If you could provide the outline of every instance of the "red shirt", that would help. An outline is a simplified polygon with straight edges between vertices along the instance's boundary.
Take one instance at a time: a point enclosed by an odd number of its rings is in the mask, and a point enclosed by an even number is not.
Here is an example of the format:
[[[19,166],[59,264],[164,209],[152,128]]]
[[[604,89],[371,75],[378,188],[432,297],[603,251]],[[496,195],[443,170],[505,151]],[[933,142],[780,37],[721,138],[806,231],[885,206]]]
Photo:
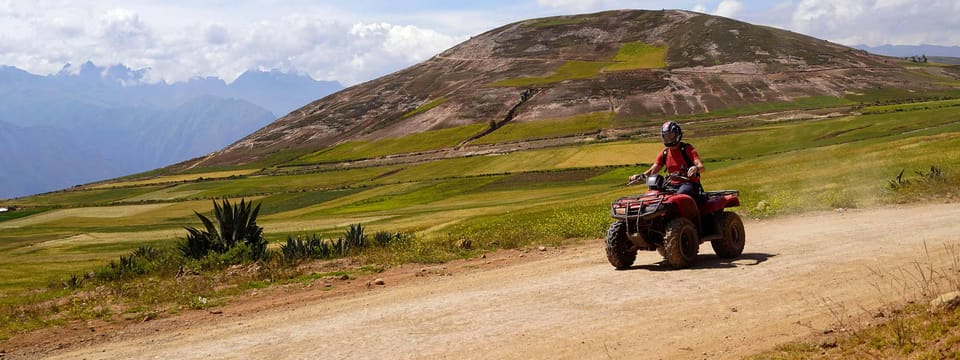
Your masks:
[[[677,146],[665,148],[667,154],[666,159],[663,158],[664,153],[663,151],[659,152],[656,159],[656,163],[662,165],[666,165],[667,173],[675,173],[680,172],[683,176],[687,176],[686,172],[689,167],[694,166],[696,161],[700,160],[699,155],[691,144],[683,144],[683,143]],[[686,164],[686,161],[681,153],[681,147],[684,147],[689,158],[694,163]],[[700,180],[699,173],[690,180],[697,182]]]

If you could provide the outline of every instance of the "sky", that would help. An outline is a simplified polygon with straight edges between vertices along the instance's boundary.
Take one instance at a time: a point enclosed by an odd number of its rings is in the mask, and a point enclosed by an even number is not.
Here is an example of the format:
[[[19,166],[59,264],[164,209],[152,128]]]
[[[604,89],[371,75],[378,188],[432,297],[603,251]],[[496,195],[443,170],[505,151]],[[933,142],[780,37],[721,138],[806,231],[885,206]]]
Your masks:
[[[196,77],[217,76],[230,82],[247,70],[278,70],[309,75],[318,80],[335,80],[349,86],[405,68],[483,32],[513,22],[532,18],[587,13],[616,9],[674,9],[691,10],[794,31],[846,45],[920,45],[960,46],[960,0],[683,0],[665,1],[643,0],[493,0],[489,1],[393,0],[310,1],[304,0],[179,0],[157,1],[133,0],[0,0],[0,65],[14,66],[36,74],[59,73],[67,63],[76,65],[90,60],[100,66],[123,64],[135,69],[148,69],[148,81],[176,82]]]

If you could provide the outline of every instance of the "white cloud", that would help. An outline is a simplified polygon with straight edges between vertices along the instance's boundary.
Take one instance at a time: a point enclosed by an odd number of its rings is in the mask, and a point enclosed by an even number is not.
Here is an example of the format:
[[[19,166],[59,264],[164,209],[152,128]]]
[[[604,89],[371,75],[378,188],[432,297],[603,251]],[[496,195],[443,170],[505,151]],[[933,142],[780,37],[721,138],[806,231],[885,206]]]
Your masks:
[[[792,18],[788,27],[799,32],[849,45],[922,44],[960,45],[960,33],[951,30],[960,28],[960,2],[952,0],[908,1],[898,0],[847,0],[843,1],[823,0],[801,0],[793,10]]]
[[[385,22],[345,23],[333,20],[342,17],[330,12],[303,12],[292,15],[268,16],[256,21],[219,18],[204,19],[194,12],[184,22],[167,22],[173,17],[161,9],[125,9],[40,1],[43,6],[32,8],[25,3],[0,0],[0,13],[25,15],[0,17],[0,59],[0,64],[13,65],[34,73],[45,74],[57,72],[67,63],[80,64],[88,60],[103,66],[122,63],[135,69],[149,68],[148,81],[180,81],[199,76],[218,76],[229,81],[250,69],[277,69],[309,74],[317,79],[337,80],[349,85],[374,78],[421,61],[464,40],[467,36],[456,36],[413,25],[398,25]]]
[[[537,4],[542,7],[556,9],[573,12],[584,12],[594,10],[601,6],[602,1],[596,0],[537,0]]]
[[[720,16],[731,18],[735,17],[741,10],[743,6],[739,1],[733,0],[722,0],[718,5],[716,10],[713,14]]]
[[[709,13],[715,15],[732,18],[739,14],[743,7],[742,3],[736,0],[724,0],[719,3],[714,11],[710,12],[707,7],[707,6],[702,3],[698,3],[691,8],[691,11],[702,13]]]
[[[208,26],[205,32],[205,38],[207,43],[211,45],[224,45],[228,43],[229,39],[229,34],[227,28],[220,24],[212,24]]]
[[[175,81],[197,76],[219,76],[230,81],[248,69],[277,69],[307,73],[318,79],[338,80],[348,85],[368,80],[423,60],[481,31],[528,18],[627,8],[659,9],[680,7],[789,29],[844,44],[917,44],[960,45],[960,15],[960,0],[778,0],[774,3],[749,0],[528,0],[517,2],[474,3],[465,8],[449,4],[439,7],[424,8],[425,2],[412,2],[402,7],[412,9],[388,14],[377,1],[333,2],[254,0],[235,2],[228,10],[202,2],[154,2],[143,0],[34,0],[30,1],[0,0],[0,65],[13,65],[41,75],[58,71],[66,63],[80,64],[89,60],[101,65],[123,63],[135,69],[150,68],[150,81]]]
[[[101,17],[101,37],[109,43],[119,48],[147,48],[153,43],[151,32],[136,12],[124,9],[113,9]]]

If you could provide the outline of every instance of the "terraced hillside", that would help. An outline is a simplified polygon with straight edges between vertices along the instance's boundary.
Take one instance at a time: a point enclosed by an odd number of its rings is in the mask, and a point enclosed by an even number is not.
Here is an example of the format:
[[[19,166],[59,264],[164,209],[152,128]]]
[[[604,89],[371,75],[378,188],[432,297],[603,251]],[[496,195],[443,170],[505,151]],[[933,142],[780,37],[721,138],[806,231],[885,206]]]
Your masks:
[[[179,165],[177,169],[254,163],[272,165],[306,154],[351,141],[371,141],[441,129],[474,126],[479,128],[450,139],[453,143],[426,146],[433,149],[451,147],[487,133],[510,132],[507,124],[562,119],[591,114],[609,114],[609,120],[598,128],[629,128],[657,121],[665,117],[710,113],[760,104],[790,107],[799,102],[829,100],[871,89],[896,88],[911,91],[943,87],[942,79],[906,70],[897,59],[883,57],[787,31],[692,12],[672,11],[613,11],[594,14],[527,20],[482,33],[420,64],[317,100],[213,155]],[[957,72],[937,75],[956,81]],[[832,105],[851,105],[845,101],[833,101]]]

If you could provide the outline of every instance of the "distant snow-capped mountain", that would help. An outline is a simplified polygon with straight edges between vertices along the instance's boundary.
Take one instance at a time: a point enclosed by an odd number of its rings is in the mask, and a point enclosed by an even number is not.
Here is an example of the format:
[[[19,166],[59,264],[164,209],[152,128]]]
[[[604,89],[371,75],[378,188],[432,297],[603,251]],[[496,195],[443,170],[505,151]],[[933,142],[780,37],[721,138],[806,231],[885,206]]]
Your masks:
[[[100,67],[88,62],[76,69],[67,66],[60,73],[45,76],[35,75],[13,67],[0,66],[0,199],[55,190],[75,185],[153,169],[215,151],[270,123],[274,119],[314,100],[339,90],[343,87],[337,82],[316,81],[307,76],[277,72],[249,71],[230,84],[218,78],[199,78],[172,84],[143,82],[145,71],[131,69],[122,65]]]

